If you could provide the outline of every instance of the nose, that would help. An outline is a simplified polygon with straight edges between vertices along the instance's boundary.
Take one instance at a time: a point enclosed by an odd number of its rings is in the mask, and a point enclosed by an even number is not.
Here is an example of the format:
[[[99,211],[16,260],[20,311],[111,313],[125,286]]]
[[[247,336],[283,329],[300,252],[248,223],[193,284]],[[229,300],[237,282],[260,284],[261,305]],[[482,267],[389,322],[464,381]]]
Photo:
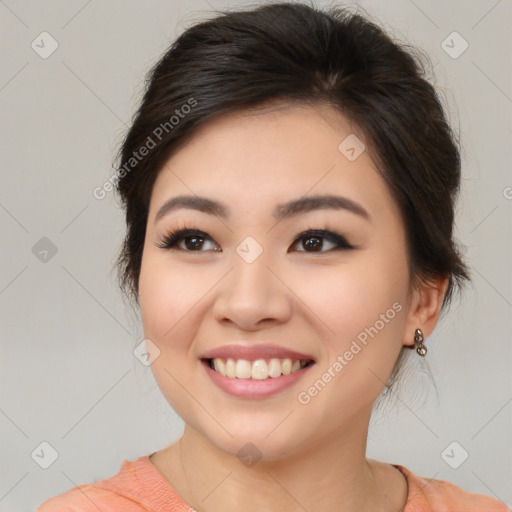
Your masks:
[[[232,269],[219,284],[217,291],[217,295],[213,309],[214,318],[221,323],[230,324],[243,331],[255,331],[273,324],[279,325],[289,320],[293,307],[292,298],[293,294],[285,284],[278,271],[270,266],[264,252],[261,256],[251,263],[246,262],[239,256],[235,255]]]

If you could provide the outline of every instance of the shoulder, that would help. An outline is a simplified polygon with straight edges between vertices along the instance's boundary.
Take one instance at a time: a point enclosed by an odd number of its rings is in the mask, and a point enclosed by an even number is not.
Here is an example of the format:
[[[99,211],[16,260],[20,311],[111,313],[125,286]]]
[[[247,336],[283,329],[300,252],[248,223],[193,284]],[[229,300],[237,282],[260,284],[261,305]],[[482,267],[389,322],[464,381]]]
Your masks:
[[[123,460],[120,471],[116,475],[90,483],[77,486],[64,493],[47,500],[38,507],[35,512],[99,512],[147,512],[151,511],[182,512],[188,512],[190,508],[175,492],[166,480],[150,462],[148,456],[143,456],[134,461]]]
[[[144,512],[148,510],[139,503],[133,501],[130,497],[121,495],[114,491],[98,487],[96,484],[88,484],[78,486],[62,494],[48,499],[37,508],[35,512],[96,512],[100,510],[107,512],[109,510],[115,510],[119,512]]]
[[[496,499],[486,495],[467,491],[447,481],[432,479],[428,479],[415,474],[403,466],[392,464],[405,475],[409,485],[409,492],[407,504],[403,512],[510,512],[510,509],[502,502]]]

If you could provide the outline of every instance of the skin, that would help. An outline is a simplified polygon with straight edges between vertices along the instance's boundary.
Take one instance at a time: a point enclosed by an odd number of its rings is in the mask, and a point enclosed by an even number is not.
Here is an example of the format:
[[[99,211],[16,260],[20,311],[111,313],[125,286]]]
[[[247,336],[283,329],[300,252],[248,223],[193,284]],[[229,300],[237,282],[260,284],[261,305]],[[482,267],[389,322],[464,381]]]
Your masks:
[[[161,353],[152,364],[153,374],[165,398],[186,424],[182,438],[149,458],[180,496],[197,511],[239,511],[242,503],[245,511],[400,511],[407,502],[407,482],[401,473],[390,465],[366,458],[366,443],[372,406],[392,372],[402,345],[414,345],[414,329],[421,328],[427,338],[437,323],[448,278],[426,283],[410,282],[404,223],[386,184],[377,171],[368,147],[355,161],[349,161],[337,148],[350,133],[364,141],[364,136],[338,112],[325,104],[313,107],[279,103],[261,109],[225,115],[202,126],[188,144],[171,157],[157,177],[151,196],[140,278],[139,296],[145,337],[157,345]],[[267,399],[251,400],[230,396],[213,384],[198,358],[208,350],[241,340],[275,344],[312,355],[317,362],[295,385]],[[374,324],[396,302],[403,307],[308,404],[299,403],[297,393],[308,389],[351,345],[361,331]],[[340,194],[360,204],[369,213],[370,221],[343,209],[313,210],[276,223],[271,212],[277,204],[315,194]],[[155,222],[155,214],[166,200],[182,194],[204,196],[227,204],[233,215],[227,219],[190,209],[175,210]],[[171,251],[155,246],[169,231],[183,225],[207,232],[209,238],[196,250],[182,242]],[[335,231],[357,248],[340,251],[325,237],[319,253],[308,249],[305,238],[294,243],[299,234],[311,228]],[[264,251],[253,263],[247,263],[235,250],[248,235],[254,238]],[[257,447],[262,457],[254,466],[245,466],[236,454],[248,441]]]

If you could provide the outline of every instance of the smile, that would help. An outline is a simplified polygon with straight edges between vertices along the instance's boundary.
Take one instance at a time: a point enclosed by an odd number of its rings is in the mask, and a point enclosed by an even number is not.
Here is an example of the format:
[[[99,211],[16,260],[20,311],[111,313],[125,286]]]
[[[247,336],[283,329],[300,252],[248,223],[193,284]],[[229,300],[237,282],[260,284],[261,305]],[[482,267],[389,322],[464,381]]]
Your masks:
[[[241,379],[264,380],[281,377],[283,375],[289,375],[299,371],[309,365],[313,364],[313,360],[304,360],[285,358],[257,359],[253,361],[244,359],[222,358],[215,358],[211,359],[206,359],[211,369],[223,376],[232,379]]]
[[[245,359],[221,358],[201,359],[202,365],[212,383],[226,394],[242,399],[255,400],[269,398],[280,393],[294,385],[315,365],[315,361],[285,358],[258,359],[251,361]]]

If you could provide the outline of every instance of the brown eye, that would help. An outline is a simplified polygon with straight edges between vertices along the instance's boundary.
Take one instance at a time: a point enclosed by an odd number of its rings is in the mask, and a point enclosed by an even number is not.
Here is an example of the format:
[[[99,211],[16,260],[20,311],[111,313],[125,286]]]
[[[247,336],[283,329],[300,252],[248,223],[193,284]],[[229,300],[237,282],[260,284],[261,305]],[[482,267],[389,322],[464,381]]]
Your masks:
[[[304,251],[297,251],[300,252],[329,252],[330,250],[353,249],[354,247],[347,242],[343,237],[335,233],[325,230],[308,230],[297,237],[293,244],[294,245],[300,242],[305,249]],[[325,245],[327,239],[327,243],[333,245],[327,250],[323,250]]]
[[[218,247],[206,233],[193,229],[182,229],[175,232],[168,233],[157,245],[157,247],[168,250],[176,248],[178,250],[189,252],[205,252],[203,248],[206,242],[212,242],[214,247]],[[179,244],[184,241],[184,246]],[[213,250],[217,251],[218,249],[214,248]]]

